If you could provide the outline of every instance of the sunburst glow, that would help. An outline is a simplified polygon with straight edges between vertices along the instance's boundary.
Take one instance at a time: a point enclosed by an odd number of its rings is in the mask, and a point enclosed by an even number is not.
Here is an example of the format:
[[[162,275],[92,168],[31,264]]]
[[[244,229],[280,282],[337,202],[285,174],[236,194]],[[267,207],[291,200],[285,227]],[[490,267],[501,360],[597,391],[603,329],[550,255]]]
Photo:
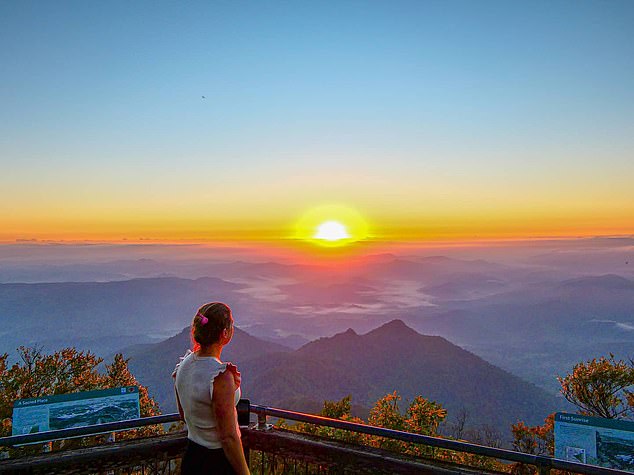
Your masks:
[[[296,238],[302,240],[329,247],[345,245],[367,239],[368,235],[368,227],[366,222],[356,210],[342,205],[326,205],[314,208],[305,213],[296,224]]]

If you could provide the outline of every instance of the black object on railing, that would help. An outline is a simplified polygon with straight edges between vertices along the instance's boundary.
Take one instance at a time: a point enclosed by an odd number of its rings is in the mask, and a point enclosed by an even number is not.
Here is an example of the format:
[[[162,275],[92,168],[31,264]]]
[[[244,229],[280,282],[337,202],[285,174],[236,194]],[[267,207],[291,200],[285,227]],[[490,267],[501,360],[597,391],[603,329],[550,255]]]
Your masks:
[[[237,404],[238,426],[248,426],[250,422],[250,409],[251,407],[249,399],[241,398]]]

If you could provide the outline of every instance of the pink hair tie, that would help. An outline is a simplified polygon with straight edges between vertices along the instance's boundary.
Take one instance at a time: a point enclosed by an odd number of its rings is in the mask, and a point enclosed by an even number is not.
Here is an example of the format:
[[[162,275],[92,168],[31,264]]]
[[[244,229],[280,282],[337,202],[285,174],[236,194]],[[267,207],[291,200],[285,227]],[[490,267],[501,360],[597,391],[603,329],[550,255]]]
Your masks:
[[[199,312],[198,311],[197,316],[200,317],[201,323],[203,326],[207,324],[208,322],[208,318],[203,315]]]

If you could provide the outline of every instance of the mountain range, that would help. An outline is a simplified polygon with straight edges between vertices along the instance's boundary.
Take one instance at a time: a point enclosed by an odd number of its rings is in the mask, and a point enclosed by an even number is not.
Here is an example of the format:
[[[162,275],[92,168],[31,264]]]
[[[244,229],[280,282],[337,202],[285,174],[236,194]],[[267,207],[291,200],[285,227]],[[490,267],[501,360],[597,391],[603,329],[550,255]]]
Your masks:
[[[633,357],[634,339],[634,281],[615,275],[609,274],[568,279],[560,282],[536,282],[521,288],[467,301],[455,300],[435,309],[426,311],[426,316],[412,315],[407,321],[416,322],[415,328],[426,333],[442,335],[459,345],[475,352],[489,361],[554,391],[558,389],[556,377],[570,371],[577,362],[612,353],[621,358]]]
[[[542,422],[546,415],[563,407],[563,402],[537,387],[487,362],[441,337],[421,335],[399,320],[394,320],[361,336],[351,329],[336,335],[311,342],[294,351],[253,337],[237,329],[233,341],[224,349],[223,360],[236,362],[243,376],[243,397],[248,397],[253,403],[301,411],[318,411],[324,400],[337,400],[349,394],[360,415],[365,415],[378,399],[396,390],[402,398],[401,409],[405,408],[418,394],[440,403],[448,410],[449,420],[464,409],[468,415],[468,423],[474,426],[486,424],[507,433],[512,423],[522,420],[534,424]],[[189,346],[189,328],[164,342],[129,349],[130,367],[141,383],[148,386],[151,394],[155,396],[165,412],[175,411],[171,373],[178,360]]]
[[[345,265],[319,266],[270,262],[183,260],[158,261],[146,258],[80,266],[74,264],[50,265],[44,269],[48,277],[56,270],[62,271],[58,278],[66,278],[74,271],[81,278],[95,278],[99,268],[106,279],[116,274],[128,280],[102,282],[0,283],[0,352],[15,358],[18,345],[37,346],[51,352],[70,345],[105,357],[129,344],[159,342],[181,331],[201,303],[218,299],[230,303],[240,327],[254,337],[298,349],[307,342],[351,328],[364,334],[389,321],[399,318],[422,334],[440,336],[502,368],[557,394],[557,376],[568,374],[576,363],[613,352],[620,358],[634,357],[634,280],[618,274],[580,275],[562,268],[551,269],[542,264],[493,263],[480,259],[470,260],[436,256],[427,257],[379,254],[346,261]],[[582,261],[585,254],[576,253],[576,259]],[[150,277],[161,274],[175,274],[169,277]],[[190,273],[194,278],[181,277]]]

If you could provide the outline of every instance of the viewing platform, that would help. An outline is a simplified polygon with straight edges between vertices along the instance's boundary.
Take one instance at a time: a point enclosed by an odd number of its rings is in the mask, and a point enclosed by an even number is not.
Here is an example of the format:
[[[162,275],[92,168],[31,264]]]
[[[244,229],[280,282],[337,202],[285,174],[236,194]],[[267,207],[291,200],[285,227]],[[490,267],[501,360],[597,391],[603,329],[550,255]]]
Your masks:
[[[608,469],[458,441],[404,432],[245,403],[239,414],[244,448],[252,474],[444,474],[509,473],[513,464],[522,464],[522,473],[548,474],[552,469],[590,475],[631,475],[631,472]],[[180,474],[180,461],[186,446],[186,434],[183,430],[156,436],[112,442],[96,446],[0,460],[0,474]],[[275,428],[267,422],[267,416],[378,437],[418,444],[429,449],[429,456],[415,457],[362,445]],[[0,450],[24,444],[46,443],[52,440],[62,440],[99,434],[108,434],[140,427],[179,422],[178,413],[154,417],[4,438],[0,438]],[[441,450],[476,456],[475,460],[496,459],[509,469],[503,472],[484,468],[483,464],[469,465],[444,461],[434,458],[434,451]],[[254,418],[257,414],[257,422],[246,423]]]

